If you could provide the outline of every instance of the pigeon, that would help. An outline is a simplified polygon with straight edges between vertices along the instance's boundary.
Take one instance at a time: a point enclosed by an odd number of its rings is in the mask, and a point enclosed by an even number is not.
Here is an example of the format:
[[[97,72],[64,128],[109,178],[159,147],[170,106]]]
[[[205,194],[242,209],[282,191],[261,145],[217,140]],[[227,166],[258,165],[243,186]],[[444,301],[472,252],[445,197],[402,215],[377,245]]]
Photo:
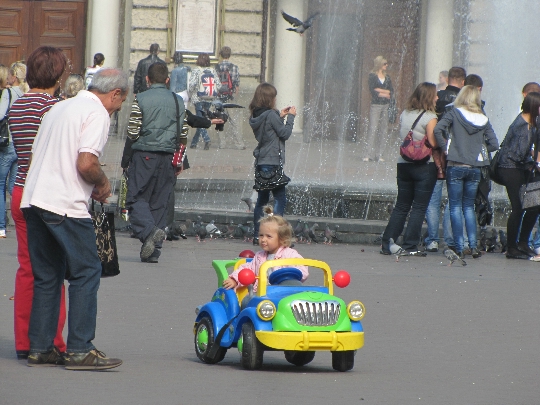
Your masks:
[[[315,233],[315,232],[319,225],[316,222],[309,230],[309,236],[312,242],[318,243],[317,236]]]
[[[499,231],[499,238],[501,246],[501,253],[505,253],[507,250],[507,237],[504,231],[502,229],[500,230]]]
[[[403,251],[403,249],[398,245],[394,242],[393,238],[389,238],[389,249],[391,253],[392,254],[397,255],[402,253]]]
[[[300,219],[298,219],[293,231],[294,235],[298,237],[303,231],[303,221]]]
[[[241,201],[245,202],[248,207],[248,211],[246,212],[253,212],[255,207],[255,203],[253,201],[250,197],[244,197],[246,198],[241,198]]]
[[[194,224],[194,226],[198,226],[196,228],[196,233],[198,242],[205,241],[205,239],[208,233],[205,226],[204,226],[201,221],[199,224]]]
[[[231,220],[229,224],[228,226],[227,224],[227,228],[226,232],[223,233],[223,236],[226,237],[233,238],[234,236],[235,229],[234,222]]]
[[[221,232],[217,226],[215,225],[214,220],[210,220],[212,221],[206,226],[206,230],[212,240],[215,237],[219,237],[221,236]]]
[[[324,235],[324,241],[323,243],[330,245],[332,245],[332,240],[340,241],[340,240],[337,236],[336,232],[338,227],[339,229],[339,225],[336,225],[336,230],[332,231],[327,223],[325,230]]]
[[[490,229],[490,236],[486,238],[486,252],[493,253],[497,247],[497,242],[498,236],[497,232],[495,228]]]
[[[452,265],[454,262],[459,260],[461,262],[462,266],[466,266],[467,264],[464,260],[459,257],[453,250],[449,249],[448,249],[444,251],[445,258],[446,257],[449,261],[449,262],[448,266],[452,266]]]
[[[480,251],[487,251],[486,242],[486,228],[485,230],[484,228],[480,230],[480,237],[478,241],[478,247]]]
[[[246,228],[243,224],[239,224],[234,228],[233,237],[237,238],[241,238],[245,241],[247,229]]]
[[[320,13],[316,13],[311,16],[304,22],[292,16],[287,14],[281,9],[281,13],[284,19],[295,28],[287,28],[288,31],[292,31],[297,33],[301,35],[309,28],[310,28],[314,20],[318,15]]]
[[[373,241],[374,244],[382,241],[382,238],[383,234],[381,233],[380,235],[376,237]]]

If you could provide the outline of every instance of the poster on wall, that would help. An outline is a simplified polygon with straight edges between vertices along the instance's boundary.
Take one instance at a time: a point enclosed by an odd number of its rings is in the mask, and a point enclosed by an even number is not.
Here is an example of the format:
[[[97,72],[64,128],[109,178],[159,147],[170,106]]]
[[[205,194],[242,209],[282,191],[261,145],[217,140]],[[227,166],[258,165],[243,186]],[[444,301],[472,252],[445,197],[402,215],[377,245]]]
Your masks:
[[[216,31],[216,20],[217,0],[178,0],[177,15],[176,40],[176,50],[181,52],[202,53],[208,53],[213,54],[215,51]]]

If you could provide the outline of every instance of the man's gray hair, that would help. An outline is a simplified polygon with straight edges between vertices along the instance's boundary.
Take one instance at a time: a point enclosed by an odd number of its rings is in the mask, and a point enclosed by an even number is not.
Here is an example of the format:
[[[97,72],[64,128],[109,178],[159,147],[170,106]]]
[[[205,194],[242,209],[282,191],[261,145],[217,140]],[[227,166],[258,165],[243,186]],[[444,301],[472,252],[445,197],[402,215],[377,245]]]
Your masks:
[[[94,74],[91,82],[88,88],[89,91],[94,91],[101,94],[105,94],[110,92],[116,89],[120,89],[123,93],[127,93],[128,89],[128,75],[123,71],[119,69],[111,68],[104,68],[99,70]]]

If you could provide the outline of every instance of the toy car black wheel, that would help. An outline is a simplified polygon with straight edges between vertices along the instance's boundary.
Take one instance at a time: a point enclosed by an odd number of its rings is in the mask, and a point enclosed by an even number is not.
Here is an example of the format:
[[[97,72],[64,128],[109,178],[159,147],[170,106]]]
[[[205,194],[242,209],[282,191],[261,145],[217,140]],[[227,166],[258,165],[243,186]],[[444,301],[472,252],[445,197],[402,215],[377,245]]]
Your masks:
[[[315,355],[315,351],[285,351],[285,359],[290,363],[297,366],[303,366],[309,363],[314,359]]]
[[[209,317],[203,317],[198,324],[195,333],[194,341],[196,354],[199,359],[205,363],[210,364],[214,364],[220,362],[225,356],[227,349],[222,347],[218,348],[216,355],[211,358],[210,353],[211,349],[214,343],[214,336],[213,323]]]
[[[250,370],[254,370],[258,369],[262,366],[264,349],[262,344],[256,338],[254,326],[251,322],[246,322],[242,327],[242,335],[243,343],[241,357],[241,361],[243,368]]]
[[[332,352],[332,368],[337,371],[342,371],[342,372],[350,370],[354,367],[354,357],[355,353],[354,349],[349,351],[338,351]]]

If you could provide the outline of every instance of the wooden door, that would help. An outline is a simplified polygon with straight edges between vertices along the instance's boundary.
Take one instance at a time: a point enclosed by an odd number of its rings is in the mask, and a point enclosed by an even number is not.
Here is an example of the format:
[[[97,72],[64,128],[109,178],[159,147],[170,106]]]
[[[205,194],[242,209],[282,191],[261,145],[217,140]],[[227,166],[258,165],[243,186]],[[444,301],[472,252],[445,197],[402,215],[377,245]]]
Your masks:
[[[69,59],[70,63],[67,74],[72,73],[83,73],[84,65],[86,9],[86,0],[62,1],[15,1],[3,0],[0,4],[0,63],[8,65],[15,61],[25,60],[34,49],[40,46],[51,46],[61,48]]]

